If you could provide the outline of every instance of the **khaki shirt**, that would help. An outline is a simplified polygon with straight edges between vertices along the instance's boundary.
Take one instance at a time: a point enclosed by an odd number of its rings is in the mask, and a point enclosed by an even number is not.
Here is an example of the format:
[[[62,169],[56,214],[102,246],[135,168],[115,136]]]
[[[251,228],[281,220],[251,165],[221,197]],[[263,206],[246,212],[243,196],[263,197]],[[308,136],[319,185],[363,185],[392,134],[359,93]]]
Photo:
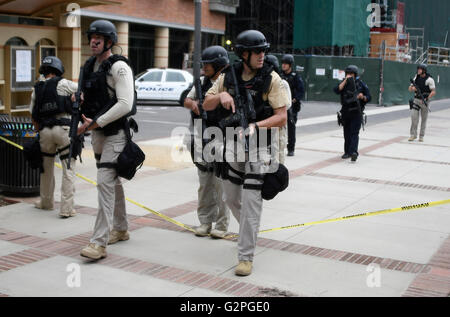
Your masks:
[[[57,94],[61,96],[70,96],[76,92],[78,87],[78,84],[69,80],[63,78],[58,82],[57,89]],[[36,99],[34,88],[33,87],[32,92],[30,106],[30,113],[32,113],[35,105]],[[62,116],[57,116],[60,117],[70,117],[69,113]],[[48,79],[44,79],[45,82],[47,80],[51,78],[49,78]]]
[[[98,118],[96,122],[101,128],[128,114],[132,109],[134,97],[134,79],[132,71],[128,64],[123,61],[117,61],[112,66],[110,71],[107,75],[107,82],[110,87],[116,91],[117,103],[110,108],[107,112]],[[97,71],[100,65],[97,61],[94,66],[94,71]],[[110,96],[114,96],[114,92],[109,89]]]
[[[291,103],[282,80],[278,74],[274,71],[271,73],[272,79],[268,92],[264,93],[262,97],[264,101],[269,101],[269,103],[273,109],[277,109],[285,107]],[[221,74],[217,80],[206,94],[206,96],[213,95],[217,95],[222,92],[226,91],[224,86],[224,82],[225,74]],[[241,78],[246,81],[251,80],[254,76],[247,78]]]
[[[187,98],[194,100],[196,100],[197,99],[196,94],[196,92],[195,85],[194,85],[187,96]],[[203,85],[205,76],[203,76],[199,79],[201,80],[201,85]],[[215,83],[217,79],[216,80],[210,79],[211,82],[214,86],[214,82]]]

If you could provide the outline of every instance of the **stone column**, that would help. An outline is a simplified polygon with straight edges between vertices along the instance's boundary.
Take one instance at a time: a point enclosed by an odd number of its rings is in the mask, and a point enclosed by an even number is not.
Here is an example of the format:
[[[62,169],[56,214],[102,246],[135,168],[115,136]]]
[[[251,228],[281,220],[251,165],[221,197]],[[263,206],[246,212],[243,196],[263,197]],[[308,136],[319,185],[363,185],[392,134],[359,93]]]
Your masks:
[[[54,19],[59,20],[58,35],[58,56],[63,62],[65,69],[64,77],[70,80],[78,80],[81,61],[81,29],[79,21],[75,25],[67,24],[72,22],[66,18],[63,14],[57,10],[54,10]],[[59,15],[59,19],[55,16],[55,15]]]
[[[167,68],[169,63],[169,28],[164,28],[156,27],[155,30],[155,50],[154,63],[154,67],[159,68]]]
[[[120,54],[120,52],[123,56],[128,57],[129,53],[129,23],[127,22],[118,22],[116,23],[116,27],[118,34],[118,41],[117,45],[120,47],[114,47],[113,49],[113,53]]]

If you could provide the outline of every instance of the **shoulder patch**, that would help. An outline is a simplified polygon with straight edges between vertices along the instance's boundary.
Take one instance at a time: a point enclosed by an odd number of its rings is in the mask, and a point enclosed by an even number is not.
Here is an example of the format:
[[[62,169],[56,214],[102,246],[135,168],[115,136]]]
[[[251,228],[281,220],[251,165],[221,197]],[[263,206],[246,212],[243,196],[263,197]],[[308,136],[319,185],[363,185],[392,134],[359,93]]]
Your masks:
[[[123,77],[127,76],[128,72],[126,68],[122,67],[117,71],[117,75],[120,77]]]

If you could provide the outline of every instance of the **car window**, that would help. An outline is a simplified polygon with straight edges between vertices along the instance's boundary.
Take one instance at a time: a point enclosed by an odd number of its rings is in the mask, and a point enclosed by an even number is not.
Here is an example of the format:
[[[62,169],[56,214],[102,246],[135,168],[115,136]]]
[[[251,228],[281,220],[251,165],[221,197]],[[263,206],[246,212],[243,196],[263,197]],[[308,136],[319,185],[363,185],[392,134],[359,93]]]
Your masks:
[[[150,72],[146,75],[143,78],[144,81],[149,82],[160,82],[162,77],[163,72],[161,71],[154,71]]]
[[[176,72],[172,72],[168,71],[166,74],[166,82],[184,82],[186,81],[184,77],[181,73]]]

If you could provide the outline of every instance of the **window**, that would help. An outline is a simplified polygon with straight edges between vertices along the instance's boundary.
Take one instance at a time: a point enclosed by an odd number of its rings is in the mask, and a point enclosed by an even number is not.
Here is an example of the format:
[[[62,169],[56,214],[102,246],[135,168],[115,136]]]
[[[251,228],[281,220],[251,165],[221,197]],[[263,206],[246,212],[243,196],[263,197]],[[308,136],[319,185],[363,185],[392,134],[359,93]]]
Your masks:
[[[172,72],[168,71],[166,75],[166,82],[184,82],[186,81],[184,77],[181,73],[176,72]]]
[[[150,82],[160,82],[162,77],[162,71],[154,71],[149,73],[143,77],[143,81]]]

